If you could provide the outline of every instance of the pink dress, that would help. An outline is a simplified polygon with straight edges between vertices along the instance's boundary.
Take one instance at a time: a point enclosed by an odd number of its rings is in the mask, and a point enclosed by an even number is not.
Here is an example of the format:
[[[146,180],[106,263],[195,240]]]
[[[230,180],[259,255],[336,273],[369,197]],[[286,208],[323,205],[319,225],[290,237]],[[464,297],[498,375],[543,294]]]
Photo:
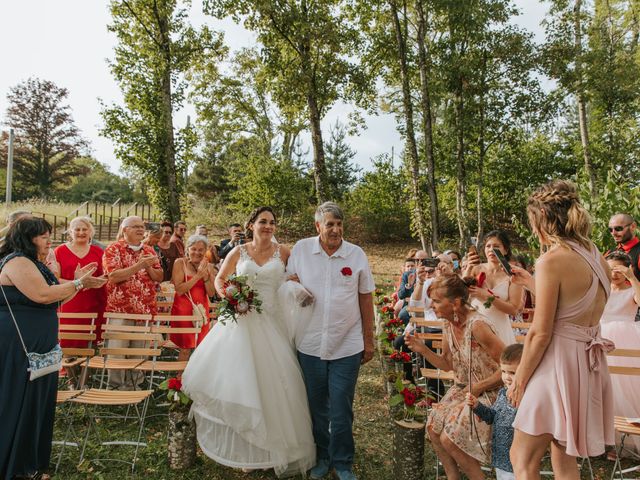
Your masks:
[[[638,306],[634,300],[634,291],[632,287],[622,290],[613,290],[604,310],[601,321],[602,335],[612,340],[618,349],[640,349],[640,325],[634,321]],[[614,415],[632,418],[640,417],[640,377],[629,375],[612,375],[611,380],[614,397]],[[640,358],[608,357],[609,365],[640,368]],[[640,438],[631,435],[636,451],[640,451]],[[625,446],[629,447],[630,442],[628,438]]]
[[[531,435],[551,434],[565,448],[568,455],[583,457],[601,455],[605,450],[605,445],[613,445],[615,440],[613,421],[613,395],[606,357],[606,352],[614,348],[613,343],[601,337],[600,326],[584,327],[567,321],[583,313],[592,306],[600,284],[609,296],[610,283],[600,262],[600,255],[594,245],[590,251],[572,242],[568,245],[585,259],[593,271],[591,286],[583,298],[575,304],[557,310],[552,339],[540,363],[528,383],[514,422],[514,428]]]

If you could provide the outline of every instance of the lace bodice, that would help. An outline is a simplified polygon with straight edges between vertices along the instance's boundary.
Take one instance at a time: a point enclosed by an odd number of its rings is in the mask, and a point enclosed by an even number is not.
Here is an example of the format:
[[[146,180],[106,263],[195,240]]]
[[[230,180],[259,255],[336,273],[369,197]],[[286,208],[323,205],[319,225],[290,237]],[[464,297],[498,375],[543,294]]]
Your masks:
[[[280,255],[280,246],[278,245],[272,257],[264,265],[258,265],[255,261],[248,253],[245,245],[240,246],[240,259],[236,267],[236,274],[241,275],[247,275],[249,286],[257,292],[262,303],[262,307],[263,311],[271,311],[277,301],[277,291],[284,281],[285,275],[285,267]]]

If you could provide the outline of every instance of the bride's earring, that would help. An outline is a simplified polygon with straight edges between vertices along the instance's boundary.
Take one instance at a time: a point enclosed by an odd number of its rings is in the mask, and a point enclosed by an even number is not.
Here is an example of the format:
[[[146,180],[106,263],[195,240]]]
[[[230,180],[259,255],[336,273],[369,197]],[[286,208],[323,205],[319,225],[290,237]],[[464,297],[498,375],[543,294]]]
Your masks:
[[[460,322],[459,321],[459,318],[457,313],[454,309],[453,321],[456,323]]]

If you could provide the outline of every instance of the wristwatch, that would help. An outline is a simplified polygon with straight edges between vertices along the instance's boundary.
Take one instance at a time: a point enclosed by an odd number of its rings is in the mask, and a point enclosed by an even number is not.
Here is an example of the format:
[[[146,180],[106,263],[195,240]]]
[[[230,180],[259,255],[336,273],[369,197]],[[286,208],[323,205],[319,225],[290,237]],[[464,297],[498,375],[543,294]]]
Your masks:
[[[79,279],[75,279],[73,282],[74,286],[76,291],[79,291],[83,289],[84,287],[82,281]]]

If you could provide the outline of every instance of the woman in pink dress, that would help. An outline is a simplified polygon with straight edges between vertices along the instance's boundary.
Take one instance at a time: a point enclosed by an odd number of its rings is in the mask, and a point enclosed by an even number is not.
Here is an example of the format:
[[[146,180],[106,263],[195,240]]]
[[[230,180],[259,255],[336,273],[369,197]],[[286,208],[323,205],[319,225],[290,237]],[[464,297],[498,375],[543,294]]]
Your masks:
[[[56,261],[60,267],[60,280],[74,280],[76,271],[94,263],[97,268],[94,276],[103,276],[102,260],[103,256],[103,251],[100,247],[90,244],[95,233],[92,221],[89,217],[77,217],[71,220],[68,231],[69,241],[57,247],[54,252]],[[106,300],[106,289],[102,288],[80,290],[73,299],[60,306],[59,311],[64,312],[87,313],[99,313],[95,323],[96,327],[97,341],[101,341],[101,328]],[[79,348],[86,347],[86,341],[72,340],[61,340],[60,343],[63,348]],[[59,321],[63,324],[85,324],[91,321],[84,319],[64,318]]]
[[[532,229],[547,251],[537,260],[535,280],[536,308],[531,328],[526,336],[523,357],[508,395],[518,409],[514,424],[515,434],[510,454],[516,478],[525,480],[540,477],[540,463],[550,444],[554,477],[562,479],[579,479],[576,457],[601,456],[606,446],[614,443],[613,413],[613,398],[605,353],[614,345],[601,337],[599,322],[609,294],[610,276],[608,265],[589,238],[591,225],[588,213],[580,203],[575,186],[567,181],[555,180],[537,189],[528,200],[527,211]],[[514,281],[522,275],[522,269],[517,269]]]
[[[640,345],[640,326],[635,320],[637,310],[640,297],[640,282],[636,278],[631,267],[631,258],[625,253],[621,251],[614,251],[606,257],[612,272],[611,294],[607,303],[601,319],[602,331],[602,336],[613,341],[618,349],[638,349]],[[640,380],[637,376],[625,375],[612,375],[611,379],[614,396],[614,415],[632,418],[640,417]],[[633,358],[611,357],[608,360],[609,365],[640,368],[640,360]],[[625,444],[627,449],[633,443],[636,451],[640,452],[640,439],[632,435],[631,441],[627,440]],[[615,458],[615,454],[612,450],[610,454]]]
[[[217,271],[206,259],[206,254],[208,246],[208,241],[206,237],[199,235],[193,235],[187,240],[186,249],[186,257],[177,259],[174,264],[172,272],[172,282],[175,286],[175,295],[171,313],[178,316],[193,315],[194,304],[198,304],[203,306],[208,318],[209,314],[209,298],[215,294],[214,282]],[[196,334],[170,333],[170,340],[180,348],[179,361],[188,360],[192,350],[204,339],[210,328],[210,323],[206,321],[196,339]],[[174,322],[173,326],[192,327],[184,322]]]

